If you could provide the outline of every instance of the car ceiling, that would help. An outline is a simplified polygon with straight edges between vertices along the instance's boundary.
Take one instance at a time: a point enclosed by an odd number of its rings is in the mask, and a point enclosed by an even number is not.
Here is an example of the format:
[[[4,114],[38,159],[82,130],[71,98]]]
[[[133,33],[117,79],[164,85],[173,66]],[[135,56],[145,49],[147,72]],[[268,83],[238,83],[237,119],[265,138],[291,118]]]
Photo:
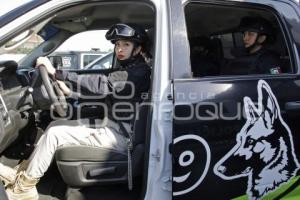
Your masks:
[[[113,24],[122,22],[125,23],[127,22],[141,24],[146,28],[149,28],[154,26],[155,17],[153,8],[147,4],[143,3],[104,3],[88,3],[90,4],[77,5],[59,12],[56,16],[51,22],[53,25],[61,29],[64,29],[73,32],[79,32],[87,30],[101,29],[105,29],[109,28]]]

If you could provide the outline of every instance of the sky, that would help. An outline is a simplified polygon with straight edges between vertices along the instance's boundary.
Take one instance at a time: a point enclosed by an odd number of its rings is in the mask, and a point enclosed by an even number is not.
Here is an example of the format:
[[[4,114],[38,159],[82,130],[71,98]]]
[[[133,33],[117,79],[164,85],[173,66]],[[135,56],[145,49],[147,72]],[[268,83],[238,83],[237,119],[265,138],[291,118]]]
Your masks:
[[[98,31],[91,31],[80,33],[71,37],[56,50],[57,51],[72,51],[70,50],[77,51],[88,51],[92,49],[93,48],[97,48],[102,51],[106,51],[106,52],[113,49],[113,46],[110,41],[105,40],[105,35],[106,31],[100,30]]]

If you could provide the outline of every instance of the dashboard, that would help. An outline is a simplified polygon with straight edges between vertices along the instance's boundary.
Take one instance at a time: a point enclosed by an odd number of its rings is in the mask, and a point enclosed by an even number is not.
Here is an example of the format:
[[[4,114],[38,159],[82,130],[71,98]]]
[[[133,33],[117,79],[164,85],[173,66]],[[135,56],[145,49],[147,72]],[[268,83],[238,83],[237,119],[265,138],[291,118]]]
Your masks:
[[[19,75],[17,72],[17,64],[13,61],[1,61],[0,64],[0,153],[4,151],[6,147],[7,147],[18,137],[20,130],[24,128],[28,124],[29,120],[28,116],[33,104],[32,95],[27,95],[28,85],[20,80],[29,78],[23,77],[26,75]]]

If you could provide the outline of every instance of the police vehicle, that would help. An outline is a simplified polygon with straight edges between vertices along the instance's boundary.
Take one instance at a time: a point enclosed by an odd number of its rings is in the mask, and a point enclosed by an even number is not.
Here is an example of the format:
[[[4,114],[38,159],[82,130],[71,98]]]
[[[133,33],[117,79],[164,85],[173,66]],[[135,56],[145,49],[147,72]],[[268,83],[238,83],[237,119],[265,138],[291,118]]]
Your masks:
[[[0,62],[0,145],[1,163],[13,166],[30,155],[38,139],[50,122],[59,118],[74,119],[85,117],[96,119],[101,111],[98,103],[105,100],[91,97],[82,98],[78,100],[67,99],[68,108],[63,107],[65,100],[52,98],[58,95],[54,92],[45,93],[45,86],[52,89],[51,81],[40,81],[34,82],[36,73],[35,62],[38,57],[50,55],[67,39],[75,34],[92,30],[106,30],[114,23],[137,23],[146,29],[151,39],[152,67],[151,87],[144,102],[146,109],[140,109],[140,117],[134,121],[135,144],[132,150],[130,160],[126,155],[104,149],[78,146],[74,147],[65,146],[57,150],[52,166],[37,186],[40,199],[144,199],[148,200],[235,199],[284,199],[291,200],[300,198],[300,126],[299,122],[300,106],[300,2],[289,0],[227,0],[221,1],[204,0],[27,0],[0,16],[0,54],[12,52],[34,36],[41,37],[40,43],[17,62],[8,60]],[[266,46],[277,55],[281,66],[275,66],[267,73],[228,74],[222,72],[223,63],[237,58],[243,46],[243,36],[237,29],[242,19],[249,16],[261,17],[271,22],[273,29],[269,33],[274,41]],[[201,45],[197,41],[205,36],[209,41],[208,55],[218,65],[212,70],[207,63],[194,62],[193,58],[197,58]],[[106,73],[114,69],[115,61],[110,69],[81,70],[76,73]],[[1,199],[6,199],[5,188],[1,187]],[[247,63],[237,62],[238,67],[247,67]],[[132,179],[132,189],[127,188]],[[195,73],[199,68],[201,72],[199,76]],[[132,165],[132,169],[128,168],[129,161]]]

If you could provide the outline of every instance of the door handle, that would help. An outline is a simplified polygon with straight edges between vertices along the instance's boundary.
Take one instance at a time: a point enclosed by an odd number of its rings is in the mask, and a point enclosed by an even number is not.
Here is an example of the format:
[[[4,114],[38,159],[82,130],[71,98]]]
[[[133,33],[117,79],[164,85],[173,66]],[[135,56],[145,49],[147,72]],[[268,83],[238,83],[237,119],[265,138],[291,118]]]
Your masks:
[[[285,111],[288,111],[286,112],[291,111],[300,111],[300,101],[295,101],[293,102],[286,102],[285,105]]]

